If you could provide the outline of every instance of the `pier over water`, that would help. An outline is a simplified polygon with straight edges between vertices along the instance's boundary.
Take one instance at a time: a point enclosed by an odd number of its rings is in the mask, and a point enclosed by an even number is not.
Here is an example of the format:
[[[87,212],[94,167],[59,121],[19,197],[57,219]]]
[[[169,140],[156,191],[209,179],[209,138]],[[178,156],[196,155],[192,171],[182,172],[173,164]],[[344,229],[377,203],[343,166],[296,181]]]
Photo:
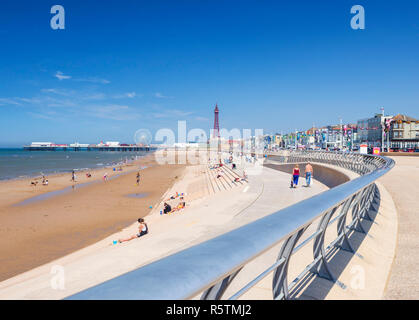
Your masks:
[[[34,146],[23,146],[24,150],[31,151],[107,151],[126,152],[153,151],[157,149],[155,147],[147,146],[94,146],[82,147],[60,146],[54,146],[56,145],[48,146]]]

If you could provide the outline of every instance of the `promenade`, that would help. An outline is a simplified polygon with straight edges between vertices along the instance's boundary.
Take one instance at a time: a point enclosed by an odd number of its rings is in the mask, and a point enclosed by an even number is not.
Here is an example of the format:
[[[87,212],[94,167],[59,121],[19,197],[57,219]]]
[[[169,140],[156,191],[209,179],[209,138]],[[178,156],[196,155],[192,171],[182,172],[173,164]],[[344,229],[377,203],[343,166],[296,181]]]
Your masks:
[[[294,189],[289,188],[289,175],[269,168],[263,168],[260,174],[254,175],[249,174],[249,183],[241,186],[201,197],[196,196],[184,211],[175,214],[161,216],[159,212],[161,205],[155,207],[150,215],[146,217],[150,230],[150,234],[140,239],[136,239],[123,244],[111,245],[113,240],[135,233],[137,228],[135,224],[124,230],[93,245],[40,267],[7,280],[0,283],[0,299],[60,299],[90,287],[173,253],[233,229],[328,189],[325,185],[316,182],[312,188],[301,187]],[[204,175],[206,166],[188,166],[184,177],[162,198],[166,198],[177,191],[188,190],[186,201],[188,201],[190,186],[197,190],[204,190],[198,187],[200,178]],[[54,270],[61,270],[64,282],[63,288],[54,288],[51,284],[58,275]],[[301,185],[306,180],[301,179]]]
[[[419,295],[419,216],[418,212],[419,192],[419,157],[392,157],[396,163],[395,167],[386,175],[379,180],[384,185],[391,195],[396,206],[398,215],[398,230],[396,255],[394,260],[386,290],[385,299],[418,299]]]
[[[328,190],[328,186],[316,180],[311,188],[303,187],[305,179],[301,177],[299,189],[289,188],[290,177],[288,165],[280,167],[274,159],[265,162],[265,166],[253,172],[245,163],[236,172],[246,169],[249,175],[248,183],[233,183],[226,167],[222,178],[218,180],[216,172],[203,165],[188,166],[183,175],[145,218],[151,230],[149,235],[123,244],[112,245],[112,241],[136,233],[136,224],[95,244],[0,283],[0,299],[61,299],[187,248],[222,234],[296,203]],[[418,259],[417,240],[419,221],[414,215],[417,190],[413,178],[405,187],[400,184],[419,171],[415,160],[407,158],[397,158],[395,167],[391,173],[381,178],[377,183],[379,195],[372,221],[363,220],[362,225],[368,234],[351,231],[350,240],[357,253],[333,249],[328,257],[328,264],[336,278],[335,282],[308,274],[291,294],[291,299],[388,299],[416,298],[418,285],[415,277],[418,269],[415,263]],[[279,243],[250,263],[241,271],[227,290],[225,299],[275,261],[282,243]],[[342,183],[359,177],[356,173],[333,165],[323,164],[316,168],[314,176],[333,187],[337,176]],[[312,245],[306,245],[292,257],[289,269],[289,281],[294,280],[312,259]],[[159,215],[163,201],[177,192],[186,192],[187,207],[183,211],[169,215]],[[239,299],[272,299],[272,273],[246,293]],[[314,220],[300,242],[304,242],[311,233],[315,232],[318,222]],[[329,227],[325,235],[329,242],[336,237],[336,227]],[[62,281],[62,287],[56,287],[58,275]],[[364,280],[359,282],[359,272]],[[412,190],[411,194],[405,190]],[[398,230],[398,217],[400,226]]]

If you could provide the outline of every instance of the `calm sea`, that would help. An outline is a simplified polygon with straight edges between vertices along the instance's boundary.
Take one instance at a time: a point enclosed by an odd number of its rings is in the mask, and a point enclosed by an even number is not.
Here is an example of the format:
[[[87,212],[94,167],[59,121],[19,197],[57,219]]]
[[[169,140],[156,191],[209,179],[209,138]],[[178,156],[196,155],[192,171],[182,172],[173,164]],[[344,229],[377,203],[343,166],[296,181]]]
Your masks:
[[[144,156],[147,152],[123,152],[77,151],[26,151],[22,149],[10,149],[0,148],[0,180],[10,179],[31,176],[37,176],[43,174],[47,175],[49,174],[72,171],[73,169],[77,170],[89,168],[90,169],[114,165],[127,160],[129,161]]]

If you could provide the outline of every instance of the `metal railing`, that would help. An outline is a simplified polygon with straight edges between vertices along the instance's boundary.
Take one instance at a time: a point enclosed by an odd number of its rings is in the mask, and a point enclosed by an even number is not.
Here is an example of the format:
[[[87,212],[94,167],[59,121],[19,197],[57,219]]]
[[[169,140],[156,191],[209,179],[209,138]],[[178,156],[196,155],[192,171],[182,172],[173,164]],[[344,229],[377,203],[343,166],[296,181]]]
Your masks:
[[[362,220],[371,220],[370,210],[376,210],[378,205],[376,198],[378,191],[374,182],[390,170],[394,165],[394,161],[388,158],[361,154],[317,151],[284,151],[272,154],[269,157],[279,163],[289,163],[308,162],[335,165],[358,173],[360,176],[336,187],[219,236],[171,255],[71,296],[67,299],[189,299],[201,294],[201,299],[237,299],[268,275],[273,273],[272,294],[273,299],[288,299],[291,291],[304,276],[311,273],[338,283],[328,266],[327,255],[334,247],[356,253],[348,236],[350,230],[366,233],[361,223]],[[243,267],[272,248],[282,243],[277,260],[268,268],[228,298],[223,296],[226,290]],[[313,260],[289,285],[288,280],[288,268],[292,254],[313,241]],[[337,237],[325,248],[325,234],[328,226],[337,220]],[[298,242],[309,226],[318,219],[317,230],[297,246]],[[352,221],[347,225],[347,215],[352,215]]]

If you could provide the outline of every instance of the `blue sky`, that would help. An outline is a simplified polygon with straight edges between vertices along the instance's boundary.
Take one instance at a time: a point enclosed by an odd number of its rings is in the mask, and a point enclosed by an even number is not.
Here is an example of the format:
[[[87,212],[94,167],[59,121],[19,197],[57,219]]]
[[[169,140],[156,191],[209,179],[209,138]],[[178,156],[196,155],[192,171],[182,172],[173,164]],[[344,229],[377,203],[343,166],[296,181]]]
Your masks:
[[[181,0],[163,1],[91,1],[18,1],[4,0],[0,4],[0,146],[12,146],[37,141],[96,143],[103,139],[132,143],[135,130],[145,127],[153,132],[160,128],[177,128],[177,120],[186,120],[188,129],[197,128],[209,129],[213,123],[213,108],[217,101],[220,108],[220,125],[226,128],[262,128],[267,132],[283,132],[335,123],[342,117],[345,123],[373,115],[382,105],[389,114],[404,113],[419,119],[419,1],[406,1],[253,1]],[[52,30],[50,26],[50,7],[55,4],[63,5],[66,12],[65,30]],[[366,30],[352,30],[350,8],[356,4],[364,5],[366,15]]]

